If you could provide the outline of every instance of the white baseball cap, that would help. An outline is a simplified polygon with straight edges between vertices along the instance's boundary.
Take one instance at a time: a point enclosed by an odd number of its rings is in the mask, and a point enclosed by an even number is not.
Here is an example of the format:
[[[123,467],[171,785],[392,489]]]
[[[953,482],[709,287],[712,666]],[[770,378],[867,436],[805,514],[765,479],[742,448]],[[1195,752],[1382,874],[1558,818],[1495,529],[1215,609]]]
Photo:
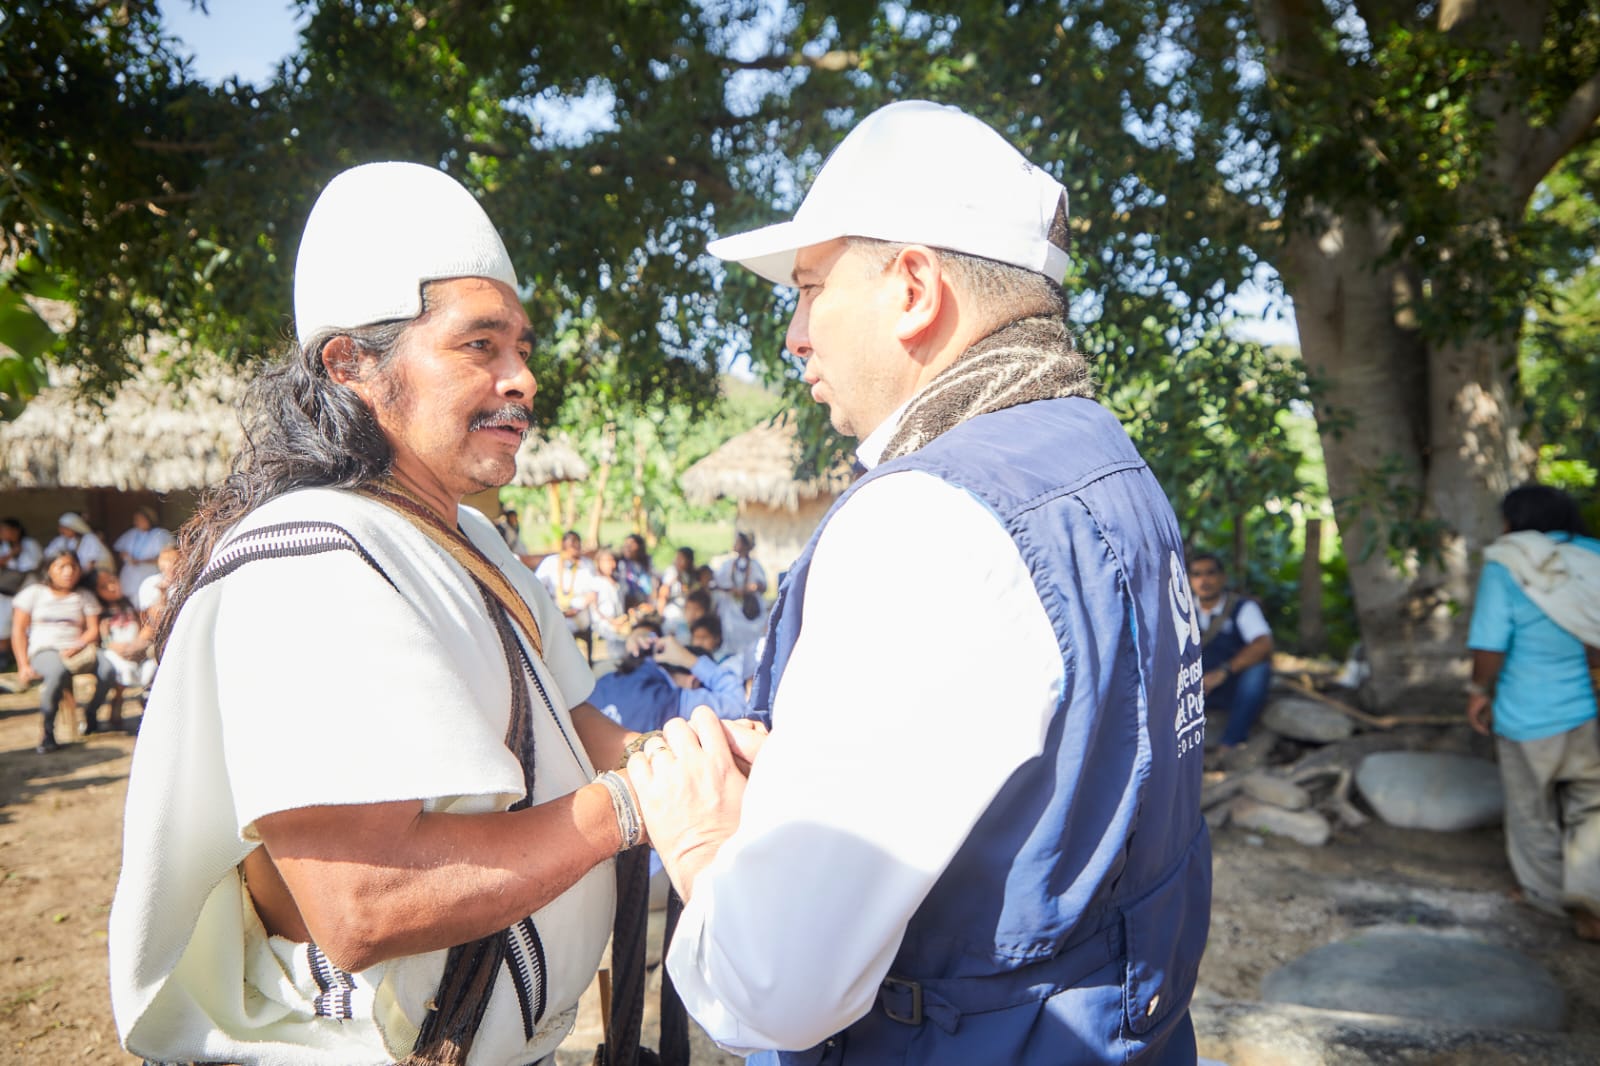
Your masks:
[[[459,182],[435,168],[407,162],[381,162],[354,167],[335,176],[321,192],[307,220],[297,255],[294,283],[296,335],[302,344],[324,332],[416,317],[422,310],[421,285],[430,281],[462,277],[486,277],[517,288],[517,278],[501,238],[478,202]]]
[[[1061,281],[1069,265],[1068,252],[1046,238],[1067,192],[1060,183],[1030,162],[990,126],[958,109],[926,101],[904,101],[885,106],[862,119],[829,156],[792,220],[710,242],[707,250],[717,257],[742,264],[772,282],[791,286],[796,250],[847,236],[926,245],[1007,263]]]

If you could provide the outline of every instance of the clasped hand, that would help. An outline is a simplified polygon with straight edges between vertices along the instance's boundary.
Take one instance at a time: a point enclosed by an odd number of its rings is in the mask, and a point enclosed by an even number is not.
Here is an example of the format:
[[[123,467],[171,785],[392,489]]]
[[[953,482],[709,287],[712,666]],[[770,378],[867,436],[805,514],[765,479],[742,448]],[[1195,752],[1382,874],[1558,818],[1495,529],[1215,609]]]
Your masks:
[[[768,735],[765,726],[745,720],[723,721],[705,706],[696,708],[688,720],[676,718],[664,724],[662,741],[653,741],[629,760],[627,772],[640,804],[648,834],[680,896],[688,900],[697,874],[712,862],[721,846],[737,829],[747,775]]]

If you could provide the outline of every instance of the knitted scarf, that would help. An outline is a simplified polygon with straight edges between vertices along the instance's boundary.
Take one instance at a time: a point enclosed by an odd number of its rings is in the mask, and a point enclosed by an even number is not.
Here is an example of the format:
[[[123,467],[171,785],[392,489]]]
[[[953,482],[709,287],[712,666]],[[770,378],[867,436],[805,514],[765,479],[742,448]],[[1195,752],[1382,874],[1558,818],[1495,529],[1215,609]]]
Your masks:
[[[936,437],[975,416],[1039,400],[1073,396],[1090,397],[1093,393],[1088,364],[1075,348],[1065,320],[1057,315],[1022,318],[999,328],[975,343],[911,400],[881,459],[885,462],[917,450]]]

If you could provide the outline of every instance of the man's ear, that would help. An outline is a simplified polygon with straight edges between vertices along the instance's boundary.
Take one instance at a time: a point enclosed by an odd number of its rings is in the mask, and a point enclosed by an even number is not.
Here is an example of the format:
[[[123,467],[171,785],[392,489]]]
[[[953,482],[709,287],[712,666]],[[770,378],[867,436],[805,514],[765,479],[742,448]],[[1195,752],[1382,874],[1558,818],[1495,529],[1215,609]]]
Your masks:
[[[330,380],[350,389],[371,407],[374,398],[369,394],[371,379],[364,364],[370,358],[363,355],[353,340],[348,335],[339,335],[332,338],[323,346],[320,356],[324,368]]]
[[[353,340],[348,335],[340,335],[332,338],[324,344],[320,354],[322,364],[329,378],[336,383],[348,386],[360,378],[359,356]]]
[[[937,253],[923,245],[910,245],[902,249],[891,268],[901,286],[901,298],[904,302],[896,326],[896,337],[909,347],[915,347],[916,341],[935,324],[942,308],[944,293],[941,262]]]

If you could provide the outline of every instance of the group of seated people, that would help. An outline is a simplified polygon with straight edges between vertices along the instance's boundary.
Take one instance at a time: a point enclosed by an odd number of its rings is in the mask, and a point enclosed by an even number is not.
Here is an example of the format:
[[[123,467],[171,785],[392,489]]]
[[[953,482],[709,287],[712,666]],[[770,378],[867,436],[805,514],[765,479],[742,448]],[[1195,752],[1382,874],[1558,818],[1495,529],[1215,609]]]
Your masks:
[[[154,675],[153,642],[178,554],[171,535],[155,525],[153,513],[141,510],[129,532],[117,540],[114,555],[81,517],[70,512],[60,517],[60,535],[41,550],[15,518],[0,519],[0,647],[8,646],[19,684],[40,683],[41,740],[35,751],[44,754],[59,750],[54,721],[65,699],[71,698],[71,678],[78,673],[94,673],[94,693],[82,710],[86,735],[100,729],[99,708],[109,702],[109,729],[125,730],[122,712],[126,689],[147,686]]]
[[[603,642],[608,660],[619,661],[627,654],[627,637],[641,623],[653,623],[656,631],[682,645],[693,645],[718,662],[732,662],[745,680],[753,675],[754,649],[765,627],[767,578],[761,564],[751,556],[754,539],[744,532],[736,535],[733,553],[717,566],[697,565],[693,548],[679,547],[672,564],[657,574],[642,536],[630,534],[617,551],[603,546],[587,556],[577,531],[565,532],[558,551],[542,558],[528,556],[511,538],[516,526],[501,525],[509,546],[534,567],[534,573],[562,611],[572,632],[586,640]]]

